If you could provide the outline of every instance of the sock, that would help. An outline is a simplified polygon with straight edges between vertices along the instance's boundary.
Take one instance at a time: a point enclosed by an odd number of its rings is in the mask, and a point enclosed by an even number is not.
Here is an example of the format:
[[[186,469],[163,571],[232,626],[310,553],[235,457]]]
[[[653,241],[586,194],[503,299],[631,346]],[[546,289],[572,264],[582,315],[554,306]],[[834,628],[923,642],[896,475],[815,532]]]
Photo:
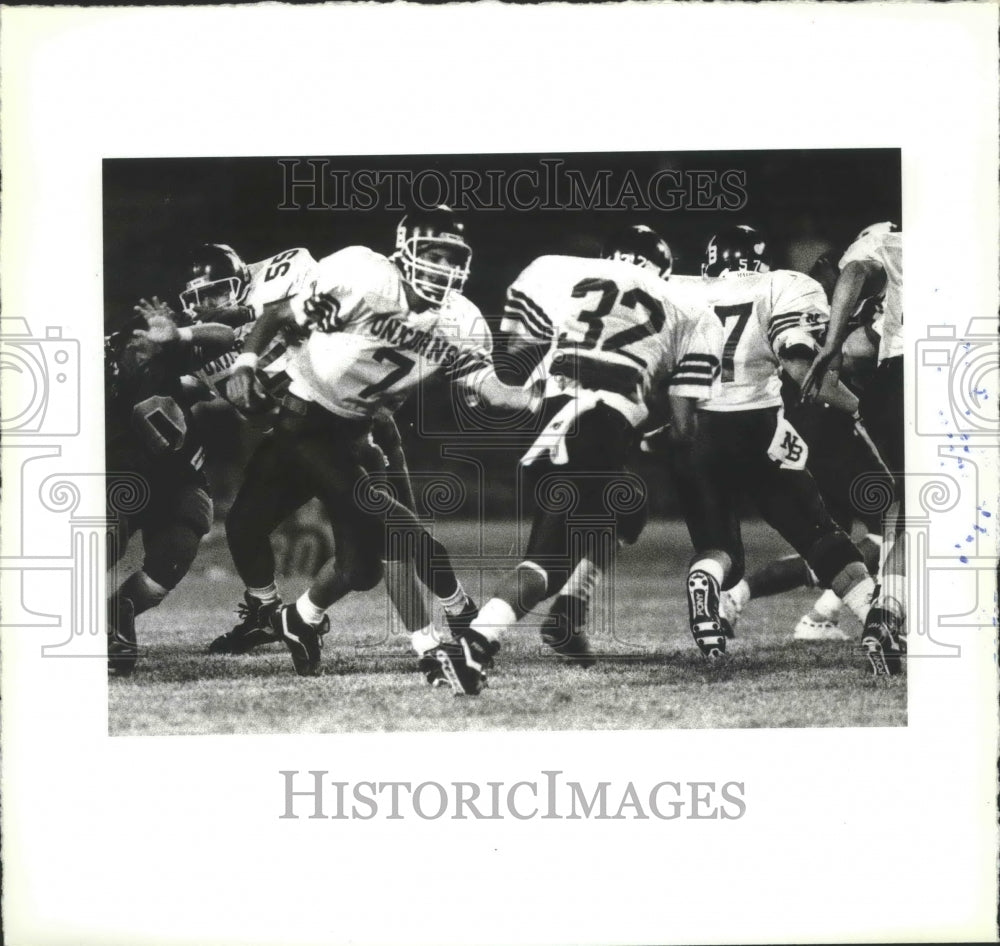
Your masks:
[[[901,621],[905,616],[906,580],[905,576],[889,573],[882,577],[879,594],[873,604],[877,604],[894,615]]]
[[[458,583],[455,591],[447,597],[438,599],[447,615],[454,616],[460,614],[471,600],[460,583]]]
[[[706,558],[695,561],[689,568],[689,574],[698,571],[702,571],[715,578],[717,584],[721,587],[724,580],[724,574],[723,565],[714,559]]]
[[[799,556],[788,556],[772,562],[755,572],[747,580],[752,598],[771,596],[804,586],[810,587],[815,582],[812,573],[804,559]]]
[[[870,577],[866,577],[849,588],[843,596],[843,602],[852,612],[863,625],[872,604],[872,598],[875,588],[874,580]]]
[[[516,622],[516,614],[510,604],[499,598],[491,598],[481,609],[478,617],[471,625],[471,629],[492,642],[497,642],[501,631],[505,631]]]
[[[307,591],[296,601],[296,609],[299,615],[306,623],[314,626],[319,624],[322,620],[325,614],[326,609],[317,607],[310,599]]]
[[[808,617],[816,622],[827,621],[836,623],[838,621],[842,605],[841,599],[830,589],[826,589],[813,605]]]
[[[246,592],[251,596],[257,599],[263,604],[274,604],[279,598],[277,591],[276,584],[273,582],[264,587],[258,588],[247,587]]]
[[[411,645],[416,653],[421,656],[436,647],[441,643],[441,639],[436,629],[432,623],[425,627],[411,633]]]

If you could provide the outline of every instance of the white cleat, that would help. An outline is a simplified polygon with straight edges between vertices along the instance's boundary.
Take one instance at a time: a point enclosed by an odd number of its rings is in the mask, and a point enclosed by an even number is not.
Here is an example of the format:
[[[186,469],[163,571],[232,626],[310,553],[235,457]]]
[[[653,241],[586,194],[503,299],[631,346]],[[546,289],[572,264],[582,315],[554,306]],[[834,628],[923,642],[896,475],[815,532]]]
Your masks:
[[[751,600],[749,587],[744,579],[731,589],[723,592],[720,597],[720,615],[729,622],[731,628],[735,628],[747,603]]]
[[[794,640],[817,641],[845,641],[850,639],[848,635],[841,630],[837,621],[825,620],[815,621],[805,614],[799,621],[795,628],[793,636]]]
[[[743,608],[728,590],[721,593],[720,602],[720,616],[729,621],[730,625],[735,628],[741,615]]]

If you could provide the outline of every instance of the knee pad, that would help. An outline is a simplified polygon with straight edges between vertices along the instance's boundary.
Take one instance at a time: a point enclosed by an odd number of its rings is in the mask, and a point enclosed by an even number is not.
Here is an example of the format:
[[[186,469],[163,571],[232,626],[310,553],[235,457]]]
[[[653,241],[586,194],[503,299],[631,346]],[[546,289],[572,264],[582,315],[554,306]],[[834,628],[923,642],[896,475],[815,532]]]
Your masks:
[[[849,564],[853,562],[863,563],[863,556],[844,533],[838,529],[823,536],[814,543],[805,556],[806,560],[822,587],[829,588],[834,578]]]

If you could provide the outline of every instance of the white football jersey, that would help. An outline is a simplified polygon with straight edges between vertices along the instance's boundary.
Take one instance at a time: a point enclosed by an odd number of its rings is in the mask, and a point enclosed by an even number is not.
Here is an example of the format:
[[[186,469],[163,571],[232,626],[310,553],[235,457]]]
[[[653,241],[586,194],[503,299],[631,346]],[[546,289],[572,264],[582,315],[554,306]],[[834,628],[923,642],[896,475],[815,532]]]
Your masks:
[[[293,248],[258,262],[249,264],[250,279],[239,301],[259,315],[265,305],[294,297],[310,285],[315,275],[316,262],[307,249]],[[244,342],[255,324],[251,321],[235,329],[236,343],[233,349],[203,365],[194,375],[224,398],[224,383],[231,375],[234,362],[243,349]],[[258,361],[258,371],[268,389],[279,384],[284,374],[284,356],[287,346],[283,335],[279,333],[269,344]]]
[[[417,385],[440,370],[455,380],[492,364],[492,334],[476,305],[457,293],[450,293],[442,305],[418,313],[409,309],[401,273],[391,260],[362,246],[352,246],[339,251],[319,261],[312,284],[290,302],[298,323],[307,324],[303,306],[311,295],[324,295],[336,305],[332,331],[313,330],[303,342],[290,348],[286,368],[292,379],[290,392],[347,418],[369,418],[380,410],[394,411]]]
[[[721,325],[704,305],[641,267],[625,261],[563,256],[544,256],[531,263],[509,288],[501,330],[514,337],[551,346],[536,372],[546,379],[546,397],[567,394],[577,397],[581,391],[598,391],[637,427],[646,417],[645,399],[654,384],[666,379],[669,394],[706,400],[716,392],[722,341]]]
[[[839,262],[841,270],[851,261],[874,261],[881,267],[886,277],[882,315],[881,339],[878,358],[880,364],[885,358],[903,356],[902,263],[901,259],[902,235],[900,231],[887,232],[878,229],[868,232],[852,243]]]
[[[737,411],[779,406],[781,402],[780,364],[779,353],[787,346],[800,345],[819,351],[819,337],[830,319],[826,294],[819,283],[804,274],[785,269],[763,273],[742,271],[730,272],[717,277],[671,277],[671,281],[697,294],[714,313],[725,337],[722,358],[721,391],[704,409],[715,411]]]

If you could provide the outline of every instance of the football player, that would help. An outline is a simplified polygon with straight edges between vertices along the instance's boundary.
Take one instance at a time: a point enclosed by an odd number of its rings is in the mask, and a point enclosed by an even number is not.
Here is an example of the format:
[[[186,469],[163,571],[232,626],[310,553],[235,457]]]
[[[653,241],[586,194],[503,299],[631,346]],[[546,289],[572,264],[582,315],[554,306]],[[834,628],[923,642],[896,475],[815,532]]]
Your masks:
[[[751,227],[739,226],[720,232],[709,240],[701,276],[680,279],[713,310],[725,334],[720,393],[698,411],[698,436],[687,450],[672,450],[671,457],[675,480],[696,553],[688,572],[687,593],[692,634],[702,654],[713,662],[723,660],[731,626],[720,614],[720,593],[737,584],[744,574],[744,551],[737,508],[743,492],[754,498],[762,516],[802,556],[822,586],[832,588],[863,621],[874,585],[860,553],[830,516],[806,467],[807,445],[782,414],[780,371],[799,381],[805,374],[829,314],[823,288],[806,275],[789,271],[770,271],[764,237]],[[831,380],[821,391],[825,401],[851,415],[858,401],[841,383]]]
[[[840,259],[840,273],[834,290],[827,339],[813,360],[802,386],[804,399],[815,398],[850,333],[850,317],[863,298],[884,293],[882,328],[876,372],[865,390],[860,413],[894,476],[900,477],[904,470],[902,261],[901,257],[902,231],[894,223],[884,221],[864,229]],[[894,675],[902,671],[906,652],[905,623],[905,533],[902,528],[904,490],[897,479],[895,497],[889,511],[883,541],[883,555],[879,589],[865,622],[862,640],[872,671],[876,676]]]
[[[251,595],[274,586],[274,560],[268,536],[280,521],[312,497],[320,497],[333,526],[337,556],[325,564],[308,590],[294,603],[279,607],[271,622],[286,644],[299,675],[316,675],[320,669],[320,636],[328,625],[325,610],[350,591],[371,589],[381,578],[387,521],[405,519],[407,510],[376,489],[365,469],[373,420],[381,411],[394,411],[422,380],[441,372],[488,403],[524,410],[535,402],[529,389],[510,388],[497,378],[491,360],[492,335],[476,307],[462,295],[472,256],[462,226],[448,207],[406,215],[397,229],[397,251],[391,259],[362,246],[347,247],[321,260],[307,290],[262,313],[247,338],[227,387],[228,397],[238,406],[250,405],[257,396],[255,368],[277,331],[290,323],[310,329],[304,339],[288,347],[286,368],[291,380],[272,431],[250,460],[243,484],[226,521],[233,560]],[[411,642],[430,681],[445,679],[456,693],[478,693],[491,655],[487,644],[465,628],[458,641],[440,641],[431,625],[411,633]],[[470,601],[450,568],[431,568],[431,555],[425,547],[417,562],[421,580],[432,589],[450,615],[467,611]]]
[[[196,249],[190,258],[186,288],[179,296],[185,311],[198,318],[234,325],[237,340],[233,348],[202,364],[192,376],[223,398],[237,358],[255,321],[268,308],[282,304],[305,289],[315,273],[316,261],[304,247],[285,250],[259,262],[247,265],[229,245],[207,243]],[[244,654],[259,645],[280,640],[269,624],[270,615],[282,604],[276,587],[249,589],[238,607],[240,622],[230,631],[214,639],[207,648],[213,654]],[[276,333],[262,353],[257,364],[258,395],[248,411],[240,411],[254,426],[271,425],[278,401],[290,383],[284,360],[289,343],[301,339],[301,329],[292,323]],[[392,487],[399,492],[401,503],[411,510],[414,502],[399,434],[391,415],[381,414],[373,424],[373,444],[367,458],[372,474],[392,473]],[[385,579],[389,595],[410,632],[427,626],[431,620],[411,561],[388,561]]]
[[[674,444],[692,438],[696,404],[710,397],[717,382],[722,344],[721,326],[711,311],[680,294],[662,278],[671,270],[671,256],[664,240],[647,227],[631,228],[610,242],[601,259],[560,256],[542,256],[527,267],[509,288],[504,327],[545,352],[539,371],[545,380],[545,414],[548,424],[520,462],[526,480],[538,500],[523,560],[502,582],[471,627],[492,642],[545,598],[560,592],[543,630],[543,638],[558,652],[586,666],[593,658],[580,629],[594,584],[607,556],[581,542],[577,520],[615,520],[619,534],[633,542],[642,526],[641,516],[618,517],[608,498],[626,482],[626,462],[653,405],[669,414]],[[572,509],[542,501],[553,490],[575,500]]]
[[[834,521],[850,536],[864,556],[866,566],[873,575],[877,572],[882,545],[880,509],[859,509],[851,488],[862,477],[878,477],[890,485],[892,478],[857,413],[852,416],[821,402],[803,402],[798,386],[783,376],[782,397],[785,416],[809,446],[807,466]],[[800,555],[790,555],[770,562],[723,593],[722,612],[734,627],[746,604],[752,599],[774,595],[803,586],[815,588],[816,578]],[[856,327],[845,343],[839,376],[855,395],[862,391],[875,365],[882,296],[865,298],[851,320]],[[797,623],[792,636],[797,640],[849,640],[838,624],[843,603],[831,589],[825,589],[810,609]],[[834,257],[824,254],[816,262],[809,273],[823,288],[828,300],[832,295],[839,271]]]
[[[141,567],[129,576],[108,601],[109,670],[123,677],[132,674],[138,654],[134,623],[135,617],[158,605],[186,574],[194,559],[202,536],[208,532],[212,521],[212,504],[202,468],[206,454],[190,409],[190,397],[181,380],[197,360],[233,345],[234,333],[230,327],[220,324],[177,325],[170,308],[155,298],[150,303],[144,300],[136,307],[137,321],[105,339],[106,401],[106,467],[111,481],[117,472],[141,476],[149,492],[145,505],[130,516],[114,516],[117,530],[109,536],[109,563],[117,563],[125,553],[130,537],[138,531],[143,535],[144,559]]]

